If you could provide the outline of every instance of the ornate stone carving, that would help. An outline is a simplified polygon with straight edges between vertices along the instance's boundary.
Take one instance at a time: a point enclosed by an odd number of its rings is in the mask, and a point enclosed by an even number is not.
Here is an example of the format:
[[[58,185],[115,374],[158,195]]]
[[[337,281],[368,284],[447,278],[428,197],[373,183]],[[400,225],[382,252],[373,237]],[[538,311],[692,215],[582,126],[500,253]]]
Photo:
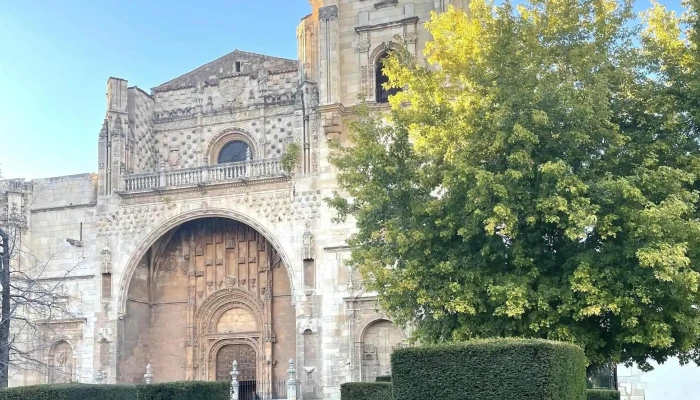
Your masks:
[[[171,146],[170,151],[168,157],[168,161],[169,165],[174,166],[176,166],[180,164],[181,158],[179,147],[175,146]]]
[[[319,20],[326,21],[333,19],[338,19],[338,7],[335,5],[331,5],[329,6],[321,7],[319,10]]]
[[[111,256],[111,252],[108,248],[104,248],[101,252],[101,270],[103,274],[107,274],[112,272]]]
[[[113,341],[113,336],[112,329],[110,328],[101,328],[98,330],[97,337],[97,342],[100,343],[112,343]]]
[[[303,235],[303,243],[302,256],[302,260],[314,260],[314,236],[310,229],[310,221],[307,220],[305,226],[306,224],[306,229]]]
[[[303,317],[299,324],[299,333],[303,335],[309,333],[315,334],[318,332],[319,322],[319,318],[312,318],[309,314],[308,316]]]
[[[264,325],[263,338],[264,342],[269,343],[275,343],[276,341],[276,336],[272,327],[272,324],[268,323],[265,323]]]
[[[245,89],[245,81],[240,78],[231,78],[229,79],[224,79],[219,82],[219,91],[227,101],[236,103]]]

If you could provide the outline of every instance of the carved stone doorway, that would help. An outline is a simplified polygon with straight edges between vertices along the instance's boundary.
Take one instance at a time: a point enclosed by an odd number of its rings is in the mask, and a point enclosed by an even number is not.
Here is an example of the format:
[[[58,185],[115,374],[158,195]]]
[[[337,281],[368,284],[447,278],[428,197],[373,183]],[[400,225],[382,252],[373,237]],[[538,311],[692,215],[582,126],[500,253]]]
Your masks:
[[[216,362],[216,380],[220,380],[231,381],[231,376],[230,374],[232,367],[233,360],[237,361],[239,374],[238,377],[239,382],[256,381],[256,352],[250,345],[225,345],[218,352]]]
[[[126,316],[123,320],[119,335],[124,338],[120,354],[118,381],[126,383],[141,382],[143,364],[151,363],[159,368],[157,379],[161,381],[230,379],[231,363],[236,359],[240,373],[239,382],[248,379],[266,384],[286,376],[286,362],[295,356],[296,314],[291,295],[292,285],[280,255],[263,235],[248,225],[225,218],[203,218],[186,222],[171,229],[152,245],[135,270],[129,285]]]
[[[363,336],[362,349],[362,381],[367,382],[374,382],[377,376],[390,375],[391,373],[390,356],[393,349],[402,343],[402,335],[401,330],[388,320],[378,320],[368,326]]]

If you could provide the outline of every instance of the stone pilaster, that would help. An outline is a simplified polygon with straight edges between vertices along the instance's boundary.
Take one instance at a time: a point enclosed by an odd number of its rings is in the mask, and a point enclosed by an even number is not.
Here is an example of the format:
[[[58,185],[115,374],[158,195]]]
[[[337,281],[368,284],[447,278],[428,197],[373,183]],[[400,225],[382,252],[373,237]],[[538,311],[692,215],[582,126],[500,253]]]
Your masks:
[[[338,5],[328,5],[319,9],[319,29],[320,61],[320,71],[319,75],[320,99],[320,104],[331,104],[339,101],[339,88],[340,84],[339,67],[339,49],[338,44],[339,40]]]

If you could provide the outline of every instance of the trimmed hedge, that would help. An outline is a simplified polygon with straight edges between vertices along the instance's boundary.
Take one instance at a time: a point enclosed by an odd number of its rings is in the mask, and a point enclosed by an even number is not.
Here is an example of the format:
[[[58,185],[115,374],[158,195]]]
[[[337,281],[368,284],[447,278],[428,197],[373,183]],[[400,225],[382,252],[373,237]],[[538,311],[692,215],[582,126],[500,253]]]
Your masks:
[[[453,345],[419,347],[398,349],[391,354],[393,394],[396,400],[462,400],[466,398],[473,400],[500,400],[507,399],[530,400],[586,400],[586,359],[582,348],[571,344],[543,340],[497,339],[474,341]]]
[[[226,381],[209,382],[195,381],[188,381],[186,382],[176,382],[160,384],[144,385],[138,385],[138,400],[230,400],[230,382]]]
[[[136,386],[130,385],[98,385],[76,384],[67,384],[63,385],[42,385],[18,387],[0,390],[0,400],[137,400],[137,390]]]
[[[353,382],[351,383],[345,383],[341,384],[341,400],[389,400],[393,399],[392,390],[392,384],[385,382]]]
[[[389,375],[387,376],[377,376],[375,380],[377,382],[391,382],[391,376]]]
[[[590,389],[586,391],[587,395],[587,400],[620,400],[620,392],[616,390],[594,389]]]
[[[176,382],[146,385],[98,385],[82,384],[48,385],[26,386],[0,390],[0,400],[229,400],[230,383],[225,381],[219,382],[204,382],[192,381],[190,382]]]

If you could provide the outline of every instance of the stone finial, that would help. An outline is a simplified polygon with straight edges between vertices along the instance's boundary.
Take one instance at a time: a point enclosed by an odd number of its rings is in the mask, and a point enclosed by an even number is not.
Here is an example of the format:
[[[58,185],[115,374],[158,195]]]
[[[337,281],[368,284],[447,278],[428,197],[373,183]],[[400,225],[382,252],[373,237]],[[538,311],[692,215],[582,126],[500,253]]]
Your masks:
[[[247,147],[246,150],[246,161],[251,161],[251,157],[252,157],[250,149],[250,147]]]
[[[101,384],[105,377],[105,376],[102,370],[101,369],[97,371],[95,379],[98,384]]]
[[[237,361],[235,359],[232,363],[232,369],[230,373],[232,379],[230,391],[230,400],[239,400],[239,387],[238,376],[239,374]]]
[[[153,376],[151,372],[151,365],[149,362],[146,367],[146,373],[144,376],[144,378],[146,382],[146,384],[150,384]]]
[[[288,372],[287,389],[287,400],[297,400],[297,388],[298,382],[296,378],[296,370],[294,360],[290,357],[289,364]]]

